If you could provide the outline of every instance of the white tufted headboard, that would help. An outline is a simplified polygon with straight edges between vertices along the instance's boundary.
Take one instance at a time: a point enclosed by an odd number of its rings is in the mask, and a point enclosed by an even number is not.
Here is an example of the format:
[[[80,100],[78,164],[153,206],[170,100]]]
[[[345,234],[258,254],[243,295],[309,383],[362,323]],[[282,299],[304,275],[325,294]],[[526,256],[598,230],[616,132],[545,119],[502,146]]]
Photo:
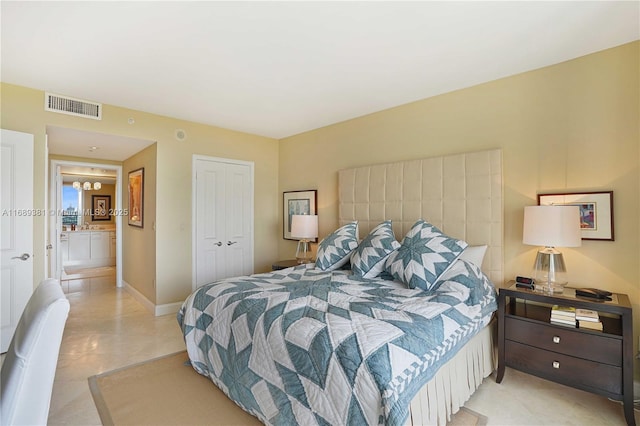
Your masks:
[[[467,153],[339,170],[339,225],[358,220],[360,237],[366,236],[371,229],[384,220],[392,220],[396,238],[400,241],[416,221],[421,218],[435,225],[446,234],[463,240],[472,245],[488,245],[482,269],[496,286],[501,286],[504,278],[503,253],[503,211],[502,150],[496,149],[486,151]]]

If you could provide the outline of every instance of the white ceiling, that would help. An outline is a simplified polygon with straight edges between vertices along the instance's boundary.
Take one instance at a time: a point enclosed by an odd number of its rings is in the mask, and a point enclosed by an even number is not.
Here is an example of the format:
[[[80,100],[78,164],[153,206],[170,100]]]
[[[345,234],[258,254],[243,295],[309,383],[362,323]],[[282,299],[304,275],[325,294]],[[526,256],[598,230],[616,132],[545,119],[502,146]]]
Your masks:
[[[138,139],[120,136],[85,131],[54,126],[46,126],[48,146],[50,154],[65,155],[88,158],[99,160],[108,160],[123,161],[148,146],[154,143],[154,141]]]
[[[639,1],[562,2],[123,2],[1,2],[2,81],[74,97],[276,138],[285,137],[388,108],[560,62],[639,39]]]

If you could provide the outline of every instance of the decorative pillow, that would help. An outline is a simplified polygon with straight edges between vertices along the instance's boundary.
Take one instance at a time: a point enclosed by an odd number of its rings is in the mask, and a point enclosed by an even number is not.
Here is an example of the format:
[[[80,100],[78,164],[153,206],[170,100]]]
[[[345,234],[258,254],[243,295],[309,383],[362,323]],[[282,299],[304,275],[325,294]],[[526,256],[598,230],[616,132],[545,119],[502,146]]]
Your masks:
[[[392,228],[392,222],[389,220],[378,224],[359,245],[355,251],[351,254],[351,268],[355,276],[360,276],[364,278],[373,278],[378,276],[384,269],[386,259],[392,252],[400,247],[400,243],[397,242]]]
[[[410,288],[418,288],[429,291],[437,281],[438,277],[456,260],[467,246],[466,242],[445,235],[435,226],[423,220],[418,220],[403,239],[400,248],[388,257],[384,269],[391,274],[394,278],[404,283]]]
[[[352,251],[358,246],[357,233],[357,221],[345,225],[335,231],[320,242],[318,246],[317,253],[316,266],[322,270],[328,271],[338,269],[348,261]]]

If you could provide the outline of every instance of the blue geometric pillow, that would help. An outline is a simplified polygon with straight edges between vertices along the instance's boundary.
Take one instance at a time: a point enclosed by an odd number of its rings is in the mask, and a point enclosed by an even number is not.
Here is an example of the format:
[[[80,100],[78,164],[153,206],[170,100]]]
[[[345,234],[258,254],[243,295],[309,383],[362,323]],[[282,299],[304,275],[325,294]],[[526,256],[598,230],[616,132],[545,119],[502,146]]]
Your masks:
[[[389,220],[378,224],[358,246],[351,256],[351,268],[355,276],[360,276],[364,278],[376,278],[384,269],[386,259],[392,252],[400,247],[400,243],[397,242],[392,228],[392,222]]]
[[[316,266],[322,270],[328,271],[338,269],[348,261],[352,251],[358,246],[357,237],[357,221],[345,225],[335,231],[324,239],[319,243],[317,253]]]
[[[404,283],[410,288],[418,288],[429,291],[437,281],[438,277],[445,271],[452,262],[456,260],[468,244],[463,241],[452,238],[442,233],[438,228],[423,220],[418,220],[403,239],[400,248],[389,256],[385,264],[385,270],[398,280]]]

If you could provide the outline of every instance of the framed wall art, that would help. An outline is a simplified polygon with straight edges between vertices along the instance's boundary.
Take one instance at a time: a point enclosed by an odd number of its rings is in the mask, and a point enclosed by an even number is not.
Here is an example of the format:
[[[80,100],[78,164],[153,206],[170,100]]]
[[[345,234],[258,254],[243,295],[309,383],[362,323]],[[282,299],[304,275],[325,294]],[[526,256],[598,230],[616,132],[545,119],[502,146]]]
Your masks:
[[[92,202],[91,221],[110,221],[111,199],[111,195],[92,195]]]
[[[538,194],[538,205],[577,205],[580,209],[582,240],[601,240],[614,241],[613,191],[606,191],[604,192],[566,193],[560,194]]]
[[[298,238],[292,238],[291,233],[291,228],[292,216],[295,215],[307,214],[314,215],[316,214],[316,200],[317,190],[306,190],[302,191],[291,191],[283,193],[283,239],[298,240]],[[317,243],[317,238],[312,241]]]
[[[144,168],[140,168],[129,172],[128,177],[129,206],[128,217],[128,224],[132,226],[143,228],[144,198]]]

